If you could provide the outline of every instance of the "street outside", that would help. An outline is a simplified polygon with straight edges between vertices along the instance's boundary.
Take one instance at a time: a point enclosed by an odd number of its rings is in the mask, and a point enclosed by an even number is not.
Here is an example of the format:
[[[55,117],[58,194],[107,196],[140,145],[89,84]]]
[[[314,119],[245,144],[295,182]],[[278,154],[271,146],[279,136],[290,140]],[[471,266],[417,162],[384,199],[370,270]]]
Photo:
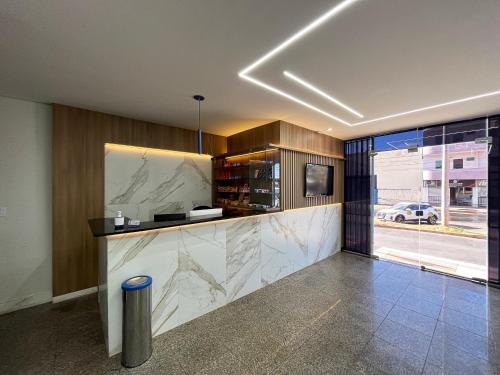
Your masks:
[[[443,271],[458,274],[462,276],[486,278],[487,252],[487,213],[486,209],[467,207],[450,207],[450,215],[449,226],[459,228],[474,234],[475,239],[469,236],[427,232],[418,228],[424,229],[431,225],[424,223],[420,225],[413,223],[398,224],[405,228],[384,227],[384,222],[375,221],[374,234],[374,253],[381,257],[419,265],[423,265]],[[385,207],[377,206],[376,211]]]

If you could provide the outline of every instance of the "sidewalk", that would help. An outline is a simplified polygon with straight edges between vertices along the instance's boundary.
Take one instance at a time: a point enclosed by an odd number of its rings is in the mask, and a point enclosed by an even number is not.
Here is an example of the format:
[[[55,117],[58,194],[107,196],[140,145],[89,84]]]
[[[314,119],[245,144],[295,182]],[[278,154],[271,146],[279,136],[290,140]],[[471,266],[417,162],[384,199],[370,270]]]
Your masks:
[[[428,255],[420,254],[413,252],[404,251],[387,247],[380,247],[373,254],[379,256],[380,258],[419,266],[423,265],[431,269],[470,278],[487,279],[487,271],[486,266],[482,266],[475,264],[447,259]]]

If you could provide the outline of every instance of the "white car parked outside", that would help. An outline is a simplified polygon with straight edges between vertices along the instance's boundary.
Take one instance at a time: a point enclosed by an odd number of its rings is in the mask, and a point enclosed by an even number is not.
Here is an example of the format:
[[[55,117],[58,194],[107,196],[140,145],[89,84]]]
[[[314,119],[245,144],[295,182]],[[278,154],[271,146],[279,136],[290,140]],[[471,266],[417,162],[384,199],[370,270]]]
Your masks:
[[[427,221],[428,223],[433,225],[437,223],[438,219],[438,211],[428,203],[401,202],[389,208],[381,210],[377,212],[377,218],[380,220],[384,220],[393,221],[399,223],[403,223],[407,221]]]

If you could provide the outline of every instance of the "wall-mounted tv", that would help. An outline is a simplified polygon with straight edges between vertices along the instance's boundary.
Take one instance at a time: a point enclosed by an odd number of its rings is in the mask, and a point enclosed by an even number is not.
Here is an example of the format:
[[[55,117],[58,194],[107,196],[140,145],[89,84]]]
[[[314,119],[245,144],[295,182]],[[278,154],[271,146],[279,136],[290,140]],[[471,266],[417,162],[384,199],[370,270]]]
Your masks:
[[[333,195],[333,190],[334,168],[333,166],[315,164],[307,163],[305,167],[305,197],[324,196],[328,196]]]

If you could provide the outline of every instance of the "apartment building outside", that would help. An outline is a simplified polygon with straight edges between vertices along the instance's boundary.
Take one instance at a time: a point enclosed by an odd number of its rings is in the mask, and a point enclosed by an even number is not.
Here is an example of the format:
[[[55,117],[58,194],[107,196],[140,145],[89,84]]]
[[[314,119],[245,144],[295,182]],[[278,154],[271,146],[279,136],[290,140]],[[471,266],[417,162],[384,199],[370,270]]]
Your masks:
[[[380,205],[390,205],[403,201],[428,202],[434,205],[441,205],[441,188],[443,160],[443,145],[422,147],[416,153],[403,149],[382,152],[375,156],[374,166],[375,202]],[[447,144],[447,155],[449,186],[449,206],[487,207],[487,177],[488,173],[487,164],[487,145],[470,142]]]

